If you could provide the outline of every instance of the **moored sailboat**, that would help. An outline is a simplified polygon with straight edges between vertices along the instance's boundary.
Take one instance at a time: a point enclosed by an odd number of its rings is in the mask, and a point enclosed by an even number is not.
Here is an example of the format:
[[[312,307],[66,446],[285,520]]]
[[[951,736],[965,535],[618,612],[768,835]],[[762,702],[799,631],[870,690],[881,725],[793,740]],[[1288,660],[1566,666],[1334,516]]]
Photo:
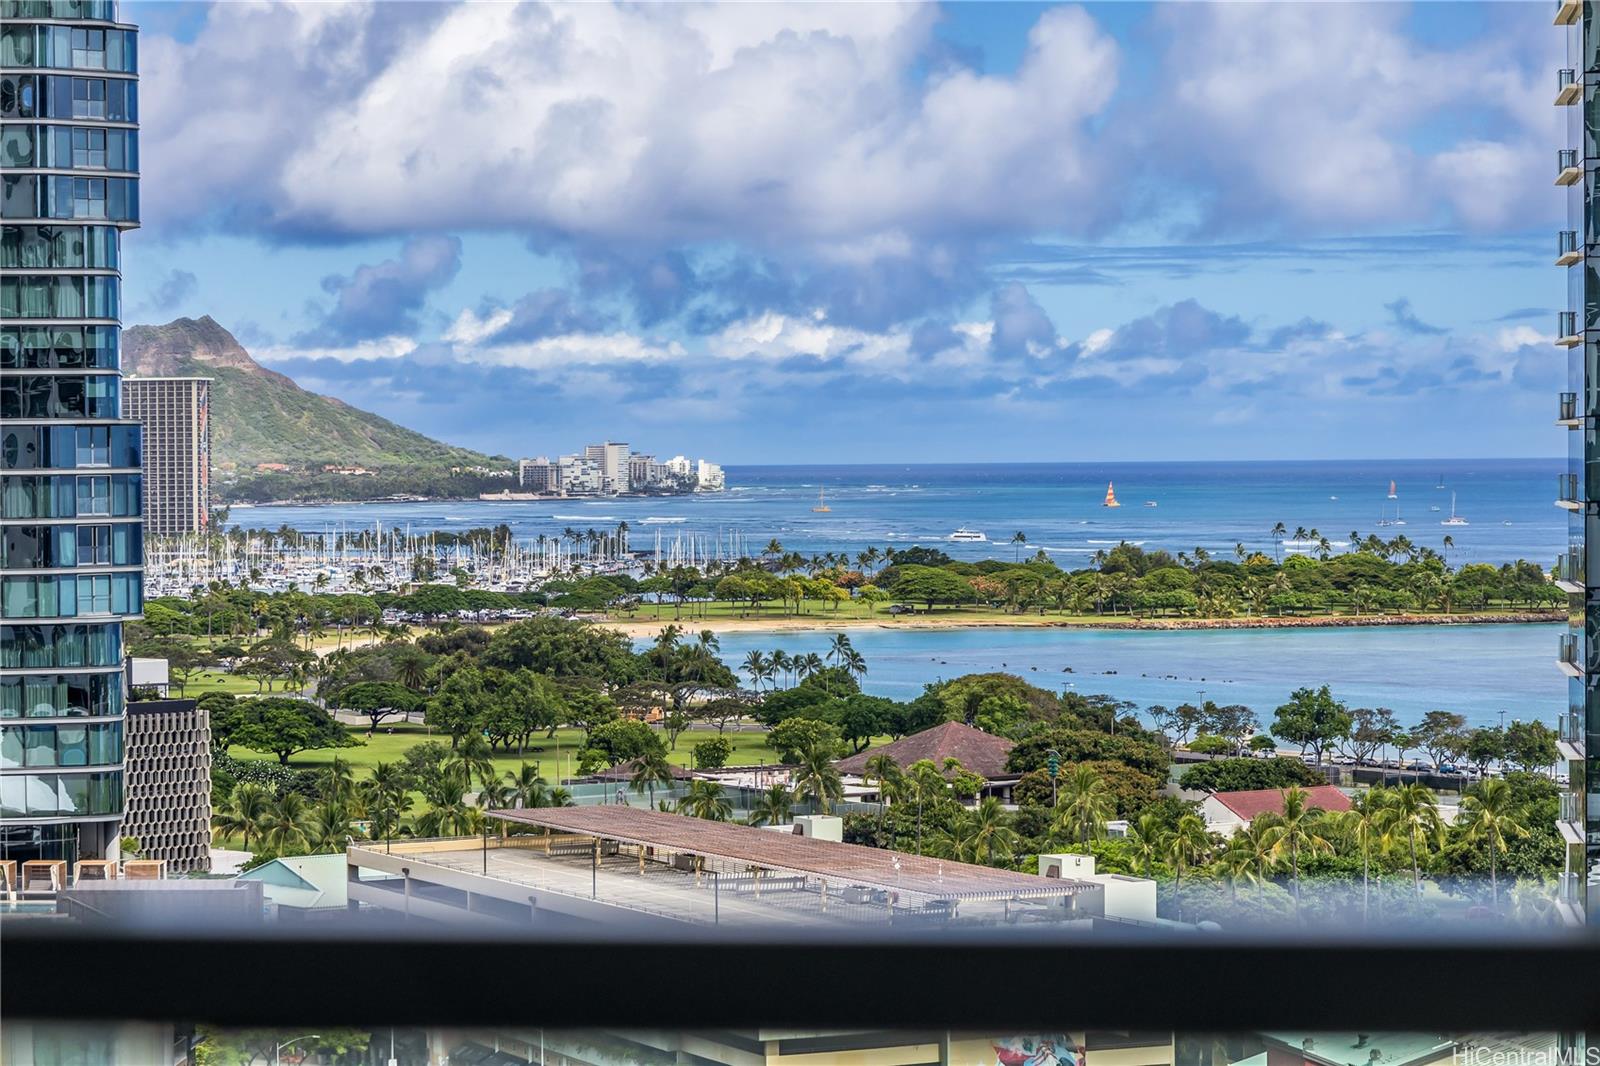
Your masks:
[[[1122,506],[1115,496],[1113,483],[1108,481],[1108,485],[1105,497],[1103,502],[1103,506],[1109,508],[1114,508]]]

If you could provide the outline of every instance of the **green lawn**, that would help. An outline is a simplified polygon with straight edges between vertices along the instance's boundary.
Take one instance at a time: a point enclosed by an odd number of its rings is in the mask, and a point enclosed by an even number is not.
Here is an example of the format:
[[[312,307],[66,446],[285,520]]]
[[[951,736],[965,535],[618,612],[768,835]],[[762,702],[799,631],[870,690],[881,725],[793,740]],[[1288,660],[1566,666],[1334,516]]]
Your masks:
[[[363,727],[352,728],[351,733],[362,745],[357,747],[304,752],[291,758],[289,765],[295,768],[319,768],[329,766],[335,757],[348,761],[360,779],[378,762],[399,762],[406,748],[431,739],[448,744],[448,738],[438,733],[430,734],[425,726],[397,724],[383,727],[369,740]],[[581,729],[560,729],[554,738],[536,737],[524,755],[496,753],[495,764],[499,770],[516,770],[521,762],[540,763],[547,779],[576,776],[576,753],[584,738]],[[765,744],[765,732],[735,732],[730,729],[722,735],[735,746],[728,765],[744,765],[777,762],[777,754]],[[669,761],[676,765],[689,766],[694,743],[717,736],[714,729],[690,729],[679,736],[676,750],[668,750]],[[275,757],[235,746],[228,753],[237,759],[275,761]],[[558,747],[561,766],[557,773]],[[874,743],[888,742],[885,736]]]

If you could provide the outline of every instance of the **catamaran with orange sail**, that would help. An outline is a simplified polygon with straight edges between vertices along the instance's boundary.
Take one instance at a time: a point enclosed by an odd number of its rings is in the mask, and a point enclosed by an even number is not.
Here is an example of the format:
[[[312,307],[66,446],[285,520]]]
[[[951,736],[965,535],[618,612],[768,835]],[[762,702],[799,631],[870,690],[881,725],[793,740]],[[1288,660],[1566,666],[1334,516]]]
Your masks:
[[[1113,483],[1108,481],[1108,488],[1103,502],[1103,506],[1109,508],[1114,508],[1122,506],[1115,496]]]

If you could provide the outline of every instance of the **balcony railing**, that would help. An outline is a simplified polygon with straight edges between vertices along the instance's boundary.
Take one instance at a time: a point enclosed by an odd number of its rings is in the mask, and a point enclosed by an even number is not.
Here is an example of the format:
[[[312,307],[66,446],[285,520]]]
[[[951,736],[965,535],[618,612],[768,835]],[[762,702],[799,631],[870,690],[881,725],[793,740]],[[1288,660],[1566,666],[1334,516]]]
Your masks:
[[[1556,106],[1565,106],[1574,103],[1581,97],[1582,83],[1578,80],[1576,70],[1569,68],[1558,70],[1558,92],[1555,100]]]
[[[1578,233],[1574,230],[1567,230],[1558,232],[1558,255],[1556,261],[1557,266],[1570,266],[1580,261],[1583,256],[1583,249],[1578,240]]]
[[[1569,711],[1558,715],[1558,736],[1561,741],[1571,744],[1578,744],[1584,739],[1585,731],[1585,719],[1581,713]]]
[[[1582,340],[1578,325],[1577,311],[1563,311],[1558,313],[1557,345],[1568,347],[1574,347]]]
[[[1579,651],[1577,635],[1567,634],[1558,638],[1558,662],[1577,669],[1579,665]]]
[[[1577,586],[1584,586],[1585,578],[1582,555],[1578,553],[1563,553],[1558,556],[1554,570],[1554,580],[1561,583]]]
[[[1583,821],[1583,806],[1581,802],[1582,797],[1578,794],[1567,792],[1562,792],[1559,797],[1559,820],[1572,825],[1582,826]]]
[[[1558,422],[1575,422],[1579,421],[1578,406],[1578,395],[1574,392],[1562,392],[1559,397],[1558,414]]]
[[[1578,475],[1574,473],[1565,473],[1558,475],[1558,487],[1557,502],[1564,504],[1575,504],[1579,502],[1578,489]]]
[[[1574,872],[1564,872],[1558,875],[1557,890],[1557,897],[1561,902],[1574,906],[1580,905],[1581,899],[1581,882],[1578,874]]]
[[[1577,149],[1569,148],[1558,150],[1558,175],[1556,179],[1556,185],[1572,185],[1582,178],[1582,166]]]

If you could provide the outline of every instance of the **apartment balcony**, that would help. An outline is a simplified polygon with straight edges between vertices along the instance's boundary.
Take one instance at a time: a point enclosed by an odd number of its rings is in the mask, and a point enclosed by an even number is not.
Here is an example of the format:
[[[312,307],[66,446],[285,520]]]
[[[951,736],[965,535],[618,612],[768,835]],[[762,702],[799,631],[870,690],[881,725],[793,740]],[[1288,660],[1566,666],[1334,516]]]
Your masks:
[[[1557,890],[1557,898],[1560,902],[1573,906],[1578,906],[1582,904],[1581,891],[1582,886],[1580,876],[1575,872],[1564,872],[1558,875]]]
[[[1572,348],[1582,343],[1582,335],[1579,329],[1577,312],[1573,311],[1558,312],[1558,326],[1556,344],[1563,347]]]
[[[1585,589],[1585,579],[1582,555],[1574,553],[1564,553],[1559,555],[1554,569],[1554,582],[1565,591],[1571,593],[1582,593]]]
[[[1570,677],[1581,677],[1583,673],[1580,656],[1579,640],[1576,635],[1568,634],[1561,636],[1558,640],[1558,657],[1557,664],[1563,673]]]
[[[1558,235],[1558,255],[1555,261],[1556,265],[1563,267],[1574,265],[1583,259],[1583,246],[1579,243],[1577,232],[1572,230],[1562,231]]]
[[[1569,186],[1581,180],[1583,175],[1582,161],[1577,150],[1570,148],[1558,150],[1558,175],[1554,184],[1565,186]]]
[[[1567,106],[1578,102],[1582,94],[1582,83],[1577,77],[1575,69],[1567,68],[1558,71],[1558,92],[1555,98],[1555,106]]]
[[[1558,0],[1554,24],[1560,26],[1570,25],[1577,20],[1581,12],[1582,4],[1581,0]]]
[[[1557,716],[1557,742],[1559,757],[1565,761],[1580,761],[1585,758],[1586,740],[1586,725],[1584,716],[1580,713],[1570,711]],[[1575,801],[1578,793],[1573,793]]]

